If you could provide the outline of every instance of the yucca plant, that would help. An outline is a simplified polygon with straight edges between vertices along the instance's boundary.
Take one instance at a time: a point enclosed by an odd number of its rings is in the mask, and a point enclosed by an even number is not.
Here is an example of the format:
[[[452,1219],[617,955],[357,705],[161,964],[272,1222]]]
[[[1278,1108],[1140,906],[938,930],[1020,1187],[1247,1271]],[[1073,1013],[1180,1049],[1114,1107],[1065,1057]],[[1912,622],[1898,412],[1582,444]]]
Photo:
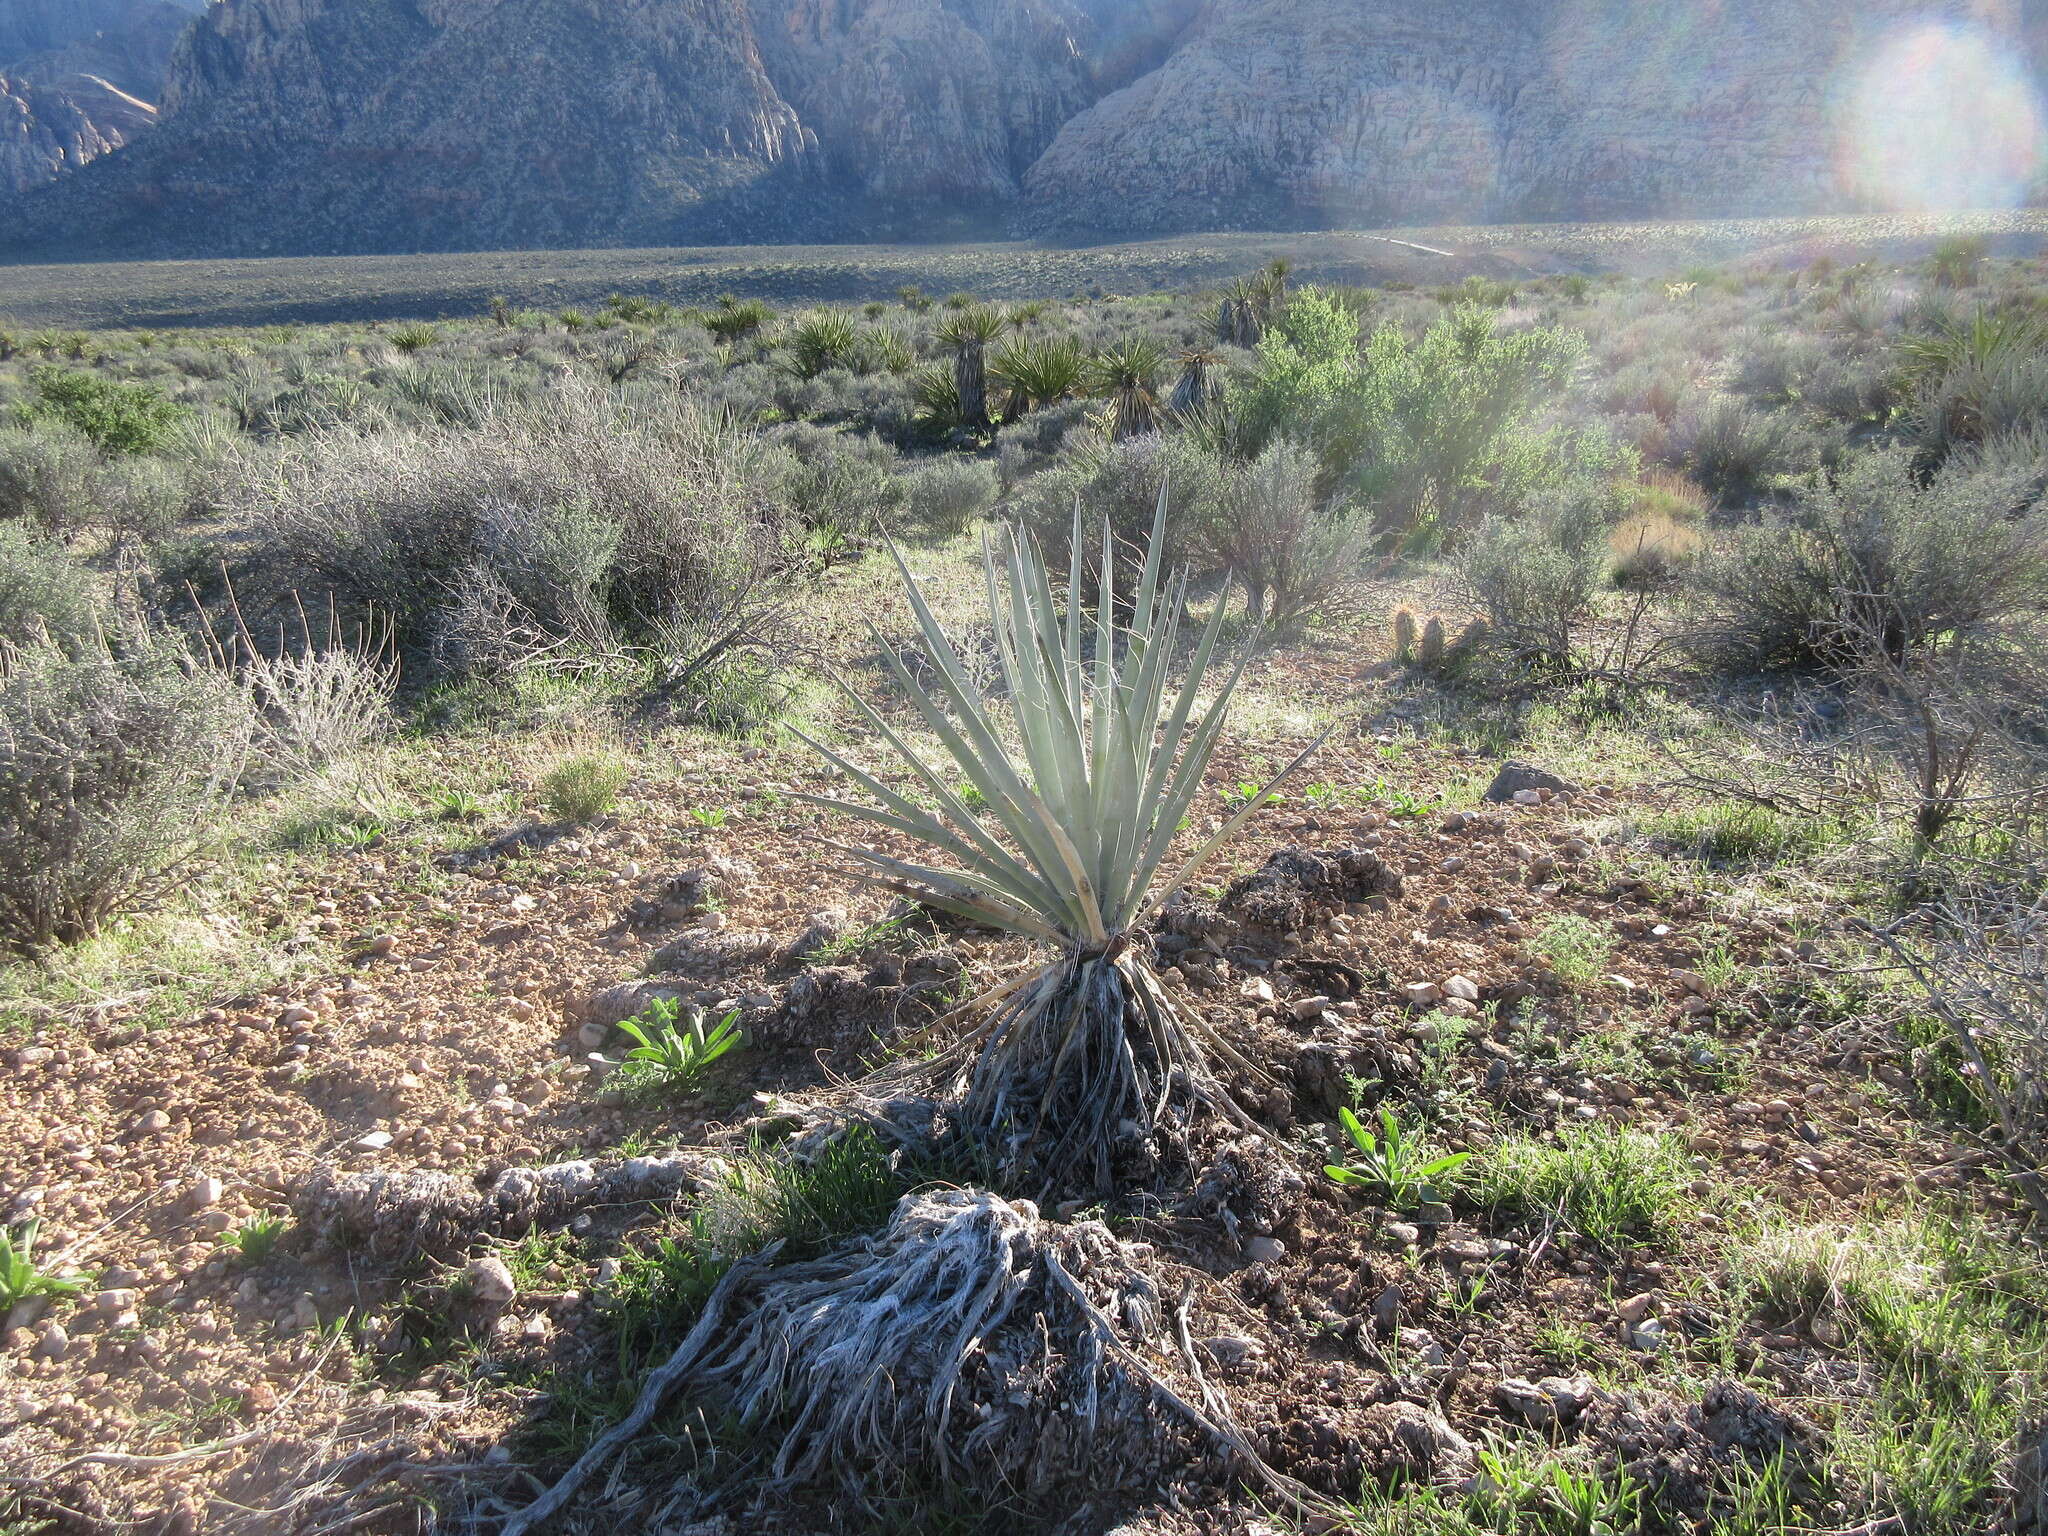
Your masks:
[[[1197,348],[1182,351],[1178,358],[1180,372],[1169,398],[1170,409],[1178,416],[1185,418],[1198,415],[1220,399],[1223,393],[1220,360],[1214,353]]]
[[[1034,409],[1064,400],[1078,390],[1086,364],[1085,353],[1073,337],[1046,338],[1038,341],[1017,337],[1010,340],[989,363],[989,374],[1009,391],[1002,416],[1009,422]]]
[[[986,347],[1009,327],[1008,316],[991,306],[971,305],[949,313],[934,333],[938,341],[955,350],[954,374],[960,424],[979,432],[988,429]]]
[[[0,1318],[19,1303],[39,1296],[75,1295],[85,1289],[84,1281],[51,1276],[40,1271],[33,1260],[32,1253],[40,1222],[30,1218],[15,1234],[0,1226]]]
[[[945,766],[916,749],[857,694],[852,699],[868,724],[909,769],[934,811],[824,745],[804,737],[879,805],[804,797],[854,814],[928,849],[929,862],[835,842],[862,878],[926,905],[1045,944],[1050,956],[934,1025],[972,1024],[934,1057],[884,1070],[891,1079],[919,1077],[944,1097],[959,1096],[962,1122],[1019,1175],[1034,1165],[1047,1185],[1104,1187],[1126,1121],[1173,1141],[1202,1109],[1254,1129],[1218,1077],[1219,1066],[1264,1084],[1264,1075],[1200,1018],[1180,1014],[1155,978],[1146,926],[1316,748],[1314,743],[1169,873],[1177,832],[1194,804],[1251,649],[1249,643],[1203,710],[1196,709],[1215,664],[1224,619],[1221,604],[1202,632],[1177,688],[1170,675],[1186,610],[1187,575],[1160,581],[1167,496],[1162,488],[1148,550],[1129,603],[1118,603],[1114,561],[1105,559],[1090,621],[1082,616],[1082,519],[1075,510],[1064,615],[1035,544],[1013,531],[984,547],[987,601],[1007,708],[1000,717],[986,700],[898,555],[899,569],[931,667],[923,684],[886,642],[878,647],[902,692],[945,752]],[[982,799],[972,808],[959,787],[964,780]]]
[[[1120,441],[1154,431],[1158,407],[1157,382],[1166,357],[1160,344],[1148,336],[1129,336],[1106,348],[1090,361],[1087,378],[1091,392],[1110,401],[1111,438]]]
[[[798,379],[810,379],[829,368],[850,366],[860,345],[860,335],[853,323],[843,314],[828,312],[805,317],[791,332],[789,371]]]

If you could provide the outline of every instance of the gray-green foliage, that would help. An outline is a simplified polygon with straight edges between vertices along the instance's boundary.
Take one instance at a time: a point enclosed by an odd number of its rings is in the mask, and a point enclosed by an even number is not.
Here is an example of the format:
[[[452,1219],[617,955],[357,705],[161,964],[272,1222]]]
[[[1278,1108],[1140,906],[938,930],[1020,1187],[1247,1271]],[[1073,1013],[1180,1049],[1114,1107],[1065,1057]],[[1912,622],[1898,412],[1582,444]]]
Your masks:
[[[965,530],[994,503],[1000,490],[996,467],[984,460],[947,458],[919,466],[905,478],[905,514],[909,528],[928,536],[949,537]]]
[[[1246,660],[1242,656],[1194,722],[1194,709],[1218,652],[1224,614],[1220,605],[1197,641],[1178,686],[1172,681],[1187,593],[1185,576],[1161,583],[1166,497],[1159,493],[1143,567],[1127,600],[1118,598],[1114,560],[1103,564],[1090,622],[1082,611],[1084,544],[1078,511],[1070,523],[1069,600],[1062,615],[1035,544],[1015,535],[988,553],[985,579],[1007,720],[986,700],[908,572],[901,573],[932,667],[922,683],[891,647],[881,647],[901,692],[944,751],[944,770],[863,701],[854,700],[867,724],[913,774],[917,801],[830,748],[811,742],[876,803],[868,805],[804,798],[849,811],[924,850],[908,858],[859,844],[839,847],[874,882],[903,896],[1048,945],[1052,958],[982,1001],[993,1009],[985,1027],[933,1059],[901,1068],[965,1095],[965,1121],[1062,1184],[1104,1182],[1125,1121],[1154,1126],[1172,1102],[1198,1103],[1243,1120],[1214,1074],[1213,1059],[1258,1072],[1204,1021],[1175,1011],[1129,937],[1148,912],[1167,902],[1271,794],[1260,790],[1163,884],[1176,833],[1196,799]]]
[[[244,581],[244,596],[284,604],[295,589],[313,601],[330,592],[346,607],[388,618],[401,647],[434,649],[449,668],[485,670],[526,656],[658,644],[667,625],[706,622],[731,609],[770,574],[783,511],[765,446],[686,407],[630,415],[603,397],[571,390],[545,410],[492,416],[479,428],[394,431],[371,437],[327,433],[304,439],[267,469],[254,465],[228,496],[255,536],[254,569]]]
[[[236,789],[252,728],[247,702],[231,682],[160,641],[131,635],[121,656],[94,649],[77,656],[40,641],[0,655],[0,943],[28,952],[92,936],[109,918],[145,905],[168,891],[213,838],[220,814]]]
[[[67,650],[81,648],[96,632],[100,607],[91,575],[59,541],[41,535],[23,521],[0,521],[0,643],[23,643],[42,633]]]
[[[1190,433],[1149,433],[1111,444],[1096,435],[1071,434],[1054,467],[1023,484],[1014,500],[1019,521],[1044,543],[1065,540],[1077,501],[1089,511],[1083,537],[1091,542],[1086,561],[1091,570],[1099,567],[1102,526],[1119,547],[1128,551],[1143,545],[1153,524],[1162,484],[1171,498],[1159,554],[1166,569],[1201,561],[1200,531],[1211,526],[1222,508],[1227,476],[1225,464]]]
[[[1614,513],[1608,493],[1599,484],[1580,482],[1538,497],[1521,516],[1493,516],[1460,555],[1456,566],[1463,584],[1488,621],[1488,644],[1528,667],[1551,672],[1568,672],[1575,664],[1580,638],[1597,613],[1597,596],[1607,564],[1607,540]]]
[[[1250,615],[1282,631],[1338,609],[1359,592],[1373,538],[1370,520],[1345,497],[1323,494],[1321,466],[1312,448],[1280,438],[1268,444],[1253,462],[1226,464],[1221,485],[1205,519],[1195,527],[1190,543],[1198,567],[1228,572],[1247,590]]]
[[[1935,642],[1947,645],[1984,642],[2048,610],[2048,520],[2037,467],[1979,469],[1965,461],[1923,483],[1902,453],[1870,453],[1803,487],[1790,507],[1727,541],[1699,567],[1700,609],[1689,632],[1694,645],[1712,660],[1743,667],[1844,667],[1881,654],[1899,658]]]

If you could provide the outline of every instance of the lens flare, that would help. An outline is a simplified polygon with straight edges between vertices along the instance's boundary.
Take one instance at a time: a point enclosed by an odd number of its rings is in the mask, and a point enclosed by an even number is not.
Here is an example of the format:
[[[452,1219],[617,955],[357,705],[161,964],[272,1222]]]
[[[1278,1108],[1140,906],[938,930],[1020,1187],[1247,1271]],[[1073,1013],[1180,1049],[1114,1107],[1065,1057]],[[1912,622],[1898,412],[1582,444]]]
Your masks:
[[[1843,190],[1865,205],[1896,211],[2016,207],[2026,202],[2044,170],[2044,119],[2041,104],[2014,44],[1967,25],[1924,24],[1887,35],[1852,77],[1842,117],[1837,166]]]

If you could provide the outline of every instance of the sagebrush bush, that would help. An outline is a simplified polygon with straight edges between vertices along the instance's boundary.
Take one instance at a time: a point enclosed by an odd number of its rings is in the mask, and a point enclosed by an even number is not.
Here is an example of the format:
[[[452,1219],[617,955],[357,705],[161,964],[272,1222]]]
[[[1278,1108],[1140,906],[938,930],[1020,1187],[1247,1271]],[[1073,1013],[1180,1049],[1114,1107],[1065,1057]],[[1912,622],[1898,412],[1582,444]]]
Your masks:
[[[1055,467],[1025,483],[1014,498],[1019,518],[1047,548],[1067,546],[1077,495],[1085,509],[1083,528],[1091,570],[1100,557],[1101,530],[1106,519],[1111,537],[1128,549],[1142,546],[1151,529],[1162,485],[1167,488],[1168,510],[1164,556],[1168,568],[1191,562],[1200,565],[1199,532],[1216,518],[1227,480],[1225,465],[1191,435],[1152,432],[1111,444],[1090,435],[1077,445],[1071,436]]]
[[[1606,561],[1613,510],[1611,496],[1602,486],[1582,485],[1547,495],[1520,517],[1495,517],[1470,543],[1457,561],[1457,573],[1469,596],[1488,620],[1487,645],[1536,670],[1566,672],[1574,666],[1581,634],[1594,615],[1597,594]]]
[[[2026,468],[1979,470],[1959,466],[1923,483],[1904,454],[1871,453],[1809,483],[1786,510],[1728,540],[1698,567],[1699,610],[1687,631],[1695,650],[1710,662],[1749,669],[1796,668],[1841,669],[1886,655],[1895,660],[1933,644],[1960,644],[1995,637],[2015,623],[2037,621],[2048,609],[2048,521],[2039,476]]]
[[[21,521],[0,522],[0,644],[25,644],[43,635],[65,652],[75,653],[98,633],[100,601],[91,576],[60,542],[42,535]]]
[[[0,943],[26,954],[91,937],[111,918],[140,909],[168,892],[213,839],[220,817],[241,776],[251,725],[246,703],[231,681],[159,640],[131,635],[123,655],[96,648],[78,656],[42,642],[8,649],[0,659]]]
[[[1816,461],[1818,451],[1812,438],[1788,412],[1759,409],[1733,397],[1720,396],[1686,411],[1674,426],[1671,447],[1692,477],[1725,505],[1740,505],[1753,500],[1776,480],[1808,470]]]
[[[271,465],[254,464],[224,496],[249,526],[254,551],[243,594],[283,606],[295,592],[334,595],[346,618],[375,614],[390,625],[396,644],[452,670],[486,670],[518,657],[654,643],[669,623],[727,612],[740,594],[774,574],[784,510],[776,495],[776,469],[764,444],[682,405],[630,417],[604,397],[571,388],[544,411],[515,410],[472,429],[399,430],[372,437],[322,433],[293,446]]]
[[[1306,446],[1283,439],[1270,443],[1253,463],[1228,465],[1210,516],[1196,528],[1192,541],[1200,565],[1228,572],[1247,590],[1249,615],[1284,631],[1309,618],[1334,613],[1360,591],[1373,538],[1370,521],[1342,498],[1330,498],[1319,491],[1321,468],[1315,452]]]
[[[905,477],[905,514],[909,527],[926,536],[944,538],[962,533],[995,502],[1000,489],[997,467],[983,460],[948,458],[920,466]]]

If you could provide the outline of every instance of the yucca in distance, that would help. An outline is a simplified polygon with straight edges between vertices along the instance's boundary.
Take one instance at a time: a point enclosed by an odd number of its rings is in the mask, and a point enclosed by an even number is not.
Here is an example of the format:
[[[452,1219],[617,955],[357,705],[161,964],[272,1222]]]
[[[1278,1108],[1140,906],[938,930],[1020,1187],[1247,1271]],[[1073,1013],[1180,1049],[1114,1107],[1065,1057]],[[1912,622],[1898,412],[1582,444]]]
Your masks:
[[[1256,1129],[1217,1077],[1219,1063],[1260,1082],[1265,1076],[1201,1019],[1177,1011],[1154,975],[1144,921],[1174,897],[1321,742],[1314,743],[1168,876],[1173,838],[1194,804],[1252,647],[1248,643],[1205,711],[1196,706],[1222,636],[1222,606],[1203,629],[1177,689],[1169,676],[1188,596],[1185,573],[1160,583],[1166,495],[1164,488],[1125,627],[1116,625],[1115,561],[1104,560],[1093,619],[1082,617],[1082,517],[1075,509],[1067,608],[1061,615],[1037,547],[1013,529],[984,545],[987,598],[1008,705],[1008,731],[977,690],[899,555],[898,564],[936,680],[920,686],[890,645],[880,646],[900,687],[953,764],[943,773],[849,688],[861,716],[912,772],[936,812],[806,736],[878,804],[805,797],[903,835],[930,850],[931,862],[897,858],[870,847],[834,843],[864,878],[912,899],[1048,945],[1051,958],[938,1021],[966,1031],[932,1058],[883,1069],[890,1081],[918,1078],[959,1104],[968,1131],[993,1142],[1013,1176],[1035,1167],[1045,1187],[1105,1187],[1124,1122],[1177,1139],[1197,1110],[1214,1110],[1242,1128]],[[963,780],[980,795],[977,812],[954,786]]]

